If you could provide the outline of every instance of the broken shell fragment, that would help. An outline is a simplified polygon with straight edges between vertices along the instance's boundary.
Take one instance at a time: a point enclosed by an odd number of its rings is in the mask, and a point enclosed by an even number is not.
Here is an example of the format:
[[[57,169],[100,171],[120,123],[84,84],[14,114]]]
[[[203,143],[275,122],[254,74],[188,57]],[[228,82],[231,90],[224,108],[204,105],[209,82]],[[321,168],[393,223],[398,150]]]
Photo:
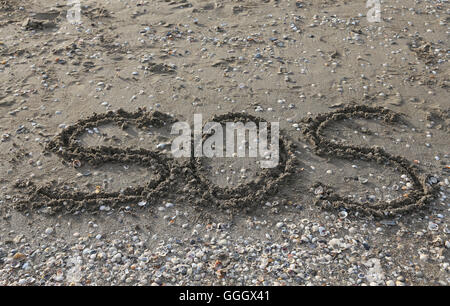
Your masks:
[[[72,165],[74,168],[80,168],[82,164],[81,165],[81,161],[76,159],[77,160],[73,160]]]

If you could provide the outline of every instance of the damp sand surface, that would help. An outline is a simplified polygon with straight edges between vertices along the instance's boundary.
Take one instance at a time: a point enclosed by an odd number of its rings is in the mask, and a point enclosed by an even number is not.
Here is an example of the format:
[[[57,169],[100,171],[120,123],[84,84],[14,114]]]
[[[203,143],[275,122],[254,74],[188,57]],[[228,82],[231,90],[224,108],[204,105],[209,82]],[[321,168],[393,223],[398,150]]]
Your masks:
[[[103,2],[82,0],[81,25],[70,24],[65,16],[70,7],[58,1],[0,0],[0,275],[1,285],[375,285],[449,285],[449,124],[448,3],[383,1],[380,23],[368,23],[365,1],[122,1]],[[225,159],[170,159],[170,126],[175,120],[193,123],[193,114],[202,114],[204,120],[260,120],[280,123],[282,147],[279,167],[260,170],[255,159],[232,161]]]

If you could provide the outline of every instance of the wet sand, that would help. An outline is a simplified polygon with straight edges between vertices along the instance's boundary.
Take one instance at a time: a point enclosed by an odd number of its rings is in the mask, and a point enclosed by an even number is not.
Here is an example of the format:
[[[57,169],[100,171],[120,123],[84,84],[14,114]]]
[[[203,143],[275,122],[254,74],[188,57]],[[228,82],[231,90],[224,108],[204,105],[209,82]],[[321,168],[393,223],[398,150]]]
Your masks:
[[[81,1],[81,24],[70,24],[65,16],[70,7],[62,1],[0,1],[0,149],[0,285],[116,285],[120,284],[155,285],[179,284],[196,285],[449,285],[449,140],[449,73],[448,4],[431,1],[383,1],[380,22],[368,22],[365,1],[103,1]],[[192,122],[194,114],[202,114],[204,119],[238,117],[281,123],[283,147],[279,168],[261,171],[252,161],[174,160],[170,157],[170,123],[175,120]]]

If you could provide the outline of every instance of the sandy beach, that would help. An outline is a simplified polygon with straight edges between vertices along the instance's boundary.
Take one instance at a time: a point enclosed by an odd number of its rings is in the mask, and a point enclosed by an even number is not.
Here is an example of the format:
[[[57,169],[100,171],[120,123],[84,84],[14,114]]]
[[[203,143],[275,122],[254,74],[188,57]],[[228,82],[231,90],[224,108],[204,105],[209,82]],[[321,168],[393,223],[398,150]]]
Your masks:
[[[0,0],[0,285],[241,285],[448,286],[450,282],[450,204],[449,200],[450,146],[450,45],[449,34],[450,6],[448,1],[370,1],[337,1],[141,0],[70,1]],[[196,114],[205,122],[256,122],[279,126],[279,154],[275,168],[261,168],[264,157],[174,157],[170,147],[177,135],[171,134],[174,123],[185,122],[192,126]],[[373,15],[377,2],[381,11]]]

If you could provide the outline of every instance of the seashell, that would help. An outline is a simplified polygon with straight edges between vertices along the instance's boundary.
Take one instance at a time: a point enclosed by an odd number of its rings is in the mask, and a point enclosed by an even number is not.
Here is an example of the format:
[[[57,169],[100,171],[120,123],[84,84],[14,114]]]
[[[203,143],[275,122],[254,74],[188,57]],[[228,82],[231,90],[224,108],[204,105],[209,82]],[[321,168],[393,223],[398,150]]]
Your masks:
[[[429,222],[428,227],[429,230],[433,231],[437,231],[439,227],[438,228],[438,224],[431,222]]]
[[[358,179],[361,184],[366,184],[368,181],[368,179],[363,177],[359,177]]]
[[[437,177],[431,176],[427,179],[429,180],[427,180],[430,185],[436,184],[440,181],[436,178]]]
[[[82,164],[80,160],[75,159],[75,160],[72,161],[72,166],[75,168],[80,168]]]
[[[323,194],[323,188],[324,187],[320,186],[318,187],[314,190],[314,194],[318,195]]]
[[[348,215],[348,214],[347,212],[343,210],[344,211],[340,211],[338,214],[341,219],[345,219]]]

